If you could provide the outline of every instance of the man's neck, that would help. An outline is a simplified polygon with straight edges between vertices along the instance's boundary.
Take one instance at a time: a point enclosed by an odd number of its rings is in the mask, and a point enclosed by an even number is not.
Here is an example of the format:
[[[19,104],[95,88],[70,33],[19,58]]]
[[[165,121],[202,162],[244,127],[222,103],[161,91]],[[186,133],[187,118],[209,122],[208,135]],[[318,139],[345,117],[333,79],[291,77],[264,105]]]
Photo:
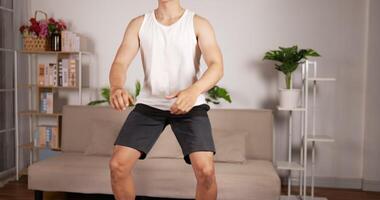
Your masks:
[[[161,18],[168,19],[177,18],[182,13],[183,9],[180,4],[178,0],[165,1],[161,1],[159,0],[158,3],[157,13],[160,17]]]

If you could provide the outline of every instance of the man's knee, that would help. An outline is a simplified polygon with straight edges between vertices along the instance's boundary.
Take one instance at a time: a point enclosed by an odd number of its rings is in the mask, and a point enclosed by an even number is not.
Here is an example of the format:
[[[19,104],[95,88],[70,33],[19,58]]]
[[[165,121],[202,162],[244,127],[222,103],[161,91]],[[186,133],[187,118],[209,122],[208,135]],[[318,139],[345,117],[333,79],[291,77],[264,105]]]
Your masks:
[[[197,180],[198,183],[207,188],[209,188],[215,181],[215,170],[212,164],[206,164],[201,166],[195,167],[195,172]]]
[[[129,148],[121,147],[115,147],[111,158],[109,162],[109,167],[112,173],[119,173],[127,175],[129,175],[134,164],[138,158],[140,153],[135,150]]]
[[[118,157],[120,156],[112,156],[111,160],[109,162],[109,167],[112,172],[122,172],[128,170],[127,166],[128,162],[127,160],[123,160]]]

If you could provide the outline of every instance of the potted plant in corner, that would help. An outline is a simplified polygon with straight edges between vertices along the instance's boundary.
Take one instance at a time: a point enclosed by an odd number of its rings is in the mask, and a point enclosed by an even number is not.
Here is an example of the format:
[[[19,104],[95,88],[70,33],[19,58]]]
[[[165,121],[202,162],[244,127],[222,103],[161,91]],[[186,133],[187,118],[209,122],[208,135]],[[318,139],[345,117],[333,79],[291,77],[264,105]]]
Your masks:
[[[312,49],[302,49],[298,50],[298,46],[286,47],[288,48],[280,47],[279,46],[279,50],[273,50],[266,52],[266,53],[263,59],[268,60],[276,61],[275,68],[276,69],[281,72],[285,75],[286,89],[280,89],[280,107],[289,108],[294,108],[299,105],[300,93],[300,89],[294,89],[292,86],[292,73],[297,69],[299,65],[305,62],[308,57],[320,57],[319,53]]]

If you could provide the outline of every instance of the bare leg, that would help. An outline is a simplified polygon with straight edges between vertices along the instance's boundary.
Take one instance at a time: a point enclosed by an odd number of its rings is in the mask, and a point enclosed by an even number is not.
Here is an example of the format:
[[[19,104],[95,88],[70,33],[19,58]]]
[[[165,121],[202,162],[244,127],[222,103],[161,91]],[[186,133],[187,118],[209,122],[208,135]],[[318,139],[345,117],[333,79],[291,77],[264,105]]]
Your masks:
[[[216,200],[217,196],[217,188],[215,172],[213,157],[213,153],[211,152],[201,151],[199,152],[195,152],[190,154],[190,158],[195,175],[197,180],[196,195],[196,200]]]
[[[116,200],[135,200],[135,190],[132,176],[131,172],[136,162],[140,156],[140,152],[137,150],[132,148],[119,145],[115,145],[113,150],[113,154],[111,159],[109,163],[109,166],[111,174],[111,180],[112,190],[114,194]]]

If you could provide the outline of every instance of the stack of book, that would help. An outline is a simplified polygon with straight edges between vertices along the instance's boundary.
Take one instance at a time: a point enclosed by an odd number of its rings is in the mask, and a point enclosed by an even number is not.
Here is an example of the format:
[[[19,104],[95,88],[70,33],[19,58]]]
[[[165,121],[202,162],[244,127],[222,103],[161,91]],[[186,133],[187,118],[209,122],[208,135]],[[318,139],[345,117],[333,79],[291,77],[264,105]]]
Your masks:
[[[69,52],[76,51],[80,51],[80,37],[76,34],[73,32],[65,30],[61,32],[61,51]]]
[[[43,113],[53,113],[53,99],[54,93],[51,91],[40,92],[40,112]]]
[[[58,87],[56,86],[65,87],[76,87],[76,69],[77,63],[76,59],[69,58],[71,59],[61,59],[58,61],[58,65],[55,63],[44,64],[42,63],[38,65],[39,67],[39,71],[38,82],[39,86],[49,86]]]
[[[43,148],[45,147],[49,147],[52,149],[59,149],[59,136],[58,127],[54,126],[39,126],[38,129],[38,136],[37,134],[38,142],[38,146]]]
[[[39,80],[38,82],[40,86],[56,86],[57,84],[57,78],[56,80],[57,74],[57,64],[55,63],[51,63],[47,64],[39,64]]]

